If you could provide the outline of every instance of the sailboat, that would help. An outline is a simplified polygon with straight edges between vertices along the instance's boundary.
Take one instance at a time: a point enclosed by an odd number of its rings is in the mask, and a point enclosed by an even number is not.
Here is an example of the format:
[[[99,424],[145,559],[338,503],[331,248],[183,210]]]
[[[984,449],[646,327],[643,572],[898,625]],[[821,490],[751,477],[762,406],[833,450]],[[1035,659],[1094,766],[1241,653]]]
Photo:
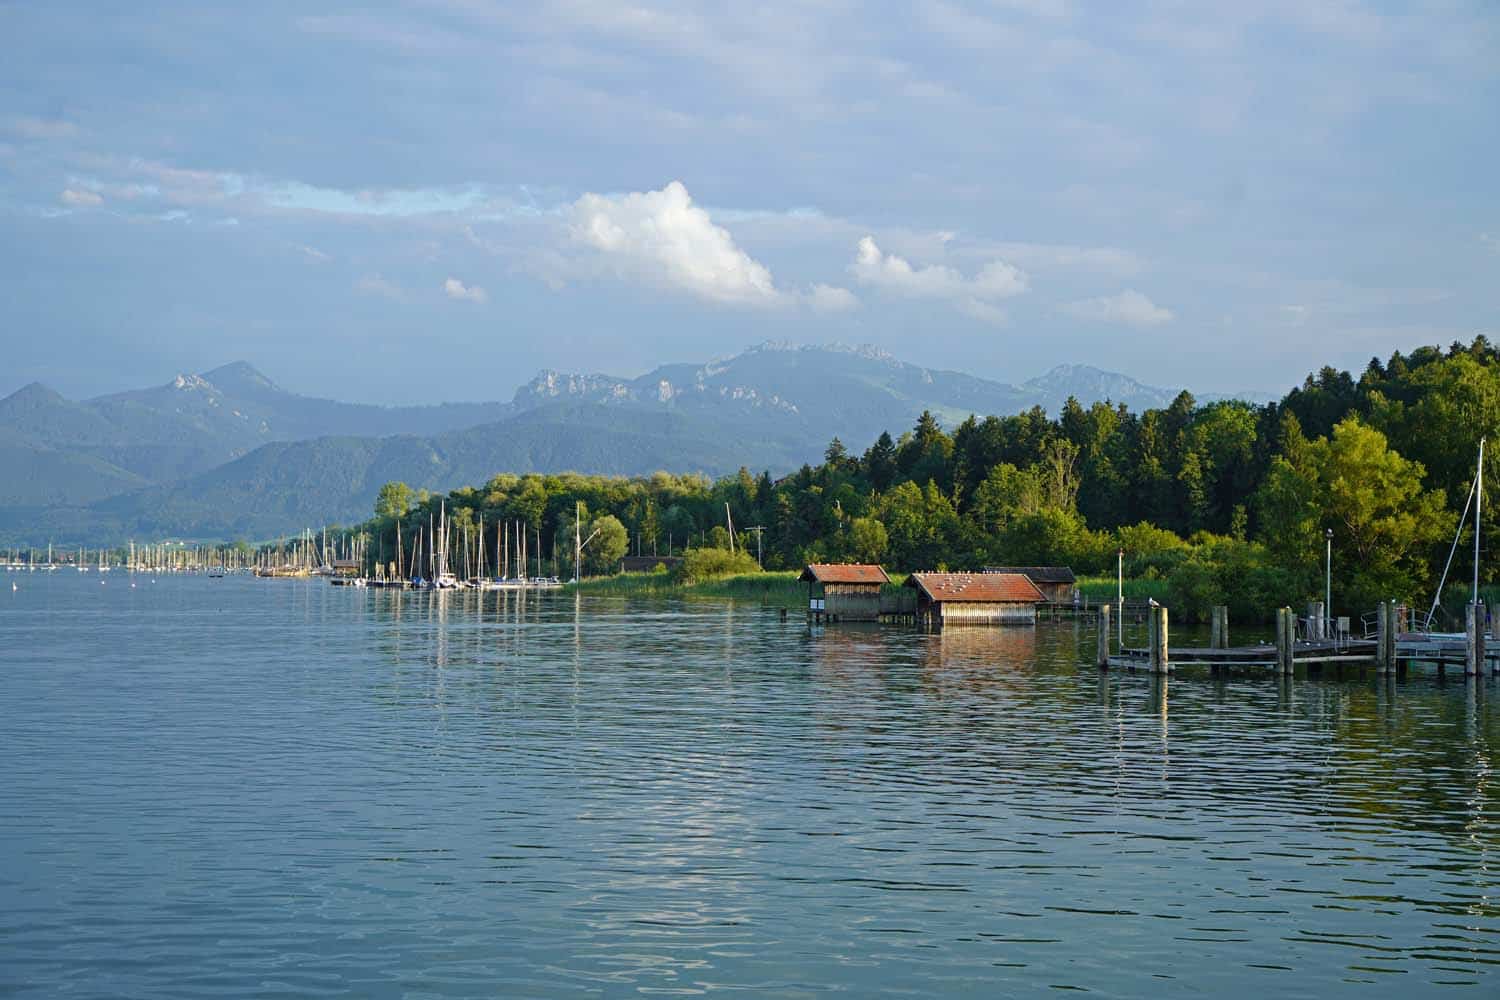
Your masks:
[[[437,564],[431,584],[431,589],[453,589],[459,587],[459,581],[448,569],[448,535],[446,523],[445,501],[441,506],[436,539],[436,554]]]
[[[1479,602],[1479,574],[1481,521],[1483,498],[1483,464],[1486,439],[1482,437],[1479,444],[1476,471],[1463,512],[1457,526],[1454,539],[1431,605],[1427,613],[1425,622],[1414,623],[1417,629],[1436,638],[1463,638],[1465,633],[1438,633],[1431,630],[1439,610],[1444,586],[1472,505],[1474,512],[1473,524],[1474,538],[1471,595],[1471,602]]]

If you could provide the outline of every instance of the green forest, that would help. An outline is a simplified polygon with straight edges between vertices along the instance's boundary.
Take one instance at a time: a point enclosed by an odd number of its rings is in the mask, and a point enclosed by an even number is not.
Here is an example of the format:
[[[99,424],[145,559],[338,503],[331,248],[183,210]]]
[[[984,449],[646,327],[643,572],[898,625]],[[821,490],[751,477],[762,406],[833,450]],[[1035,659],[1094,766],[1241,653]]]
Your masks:
[[[499,474],[484,484],[430,497],[393,482],[382,489],[374,518],[359,528],[374,559],[392,559],[397,522],[407,540],[443,505],[455,536],[503,521],[527,524],[532,554],[547,572],[571,575],[576,509],[584,535],[596,534],[585,552],[584,574],[612,573],[623,555],[700,552],[687,574],[750,569],[794,568],[813,561],[879,562],[894,571],[1047,564],[1069,565],[1079,574],[1113,573],[1118,550],[1128,577],[1163,581],[1177,615],[1198,619],[1214,604],[1227,603],[1238,620],[1260,620],[1275,607],[1322,594],[1325,532],[1332,530],[1334,604],[1337,613],[1360,613],[1387,596],[1426,603],[1449,554],[1459,516],[1469,499],[1480,438],[1500,428],[1500,352],[1482,336],[1471,343],[1375,358],[1358,374],[1325,367],[1277,402],[1259,406],[1237,401],[1198,402],[1184,391],[1166,408],[1133,413],[1123,406],[1069,402],[1053,417],[1038,408],[1012,416],[971,417],[950,428],[926,413],[900,435],[883,434],[860,451],[834,438],[820,462],[779,479],[746,470],[718,480],[661,473],[642,478]],[[1467,580],[1473,559],[1461,541],[1455,578]],[[1496,517],[1486,496],[1483,533],[1493,533]],[[729,560],[731,521],[740,554]],[[1487,553],[1480,578],[1491,579]]]

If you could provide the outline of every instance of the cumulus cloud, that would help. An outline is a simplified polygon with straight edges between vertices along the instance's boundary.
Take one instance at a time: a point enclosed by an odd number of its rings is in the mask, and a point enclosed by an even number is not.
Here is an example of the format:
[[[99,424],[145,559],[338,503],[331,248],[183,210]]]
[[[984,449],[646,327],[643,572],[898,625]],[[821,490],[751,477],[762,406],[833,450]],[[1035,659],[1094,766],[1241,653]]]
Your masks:
[[[940,264],[916,267],[903,257],[882,251],[871,236],[865,236],[858,243],[855,258],[849,269],[857,281],[888,293],[906,297],[946,300],[968,315],[992,323],[1004,323],[1006,315],[995,303],[1024,293],[1028,288],[1028,279],[1024,272],[1001,260],[991,260],[970,278],[954,268]]]
[[[683,183],[673,181],[660,190],[611,196],[586,193],[571,206],[570,233],[574,241],[595,251],[619,277],[674,288],[711,302],[753,306],[782,305],[789,297],[777,288],[769,270],[738,247],[728,230],[714,223],[705,209],[695,204]]]
[[[961,312],[977,320],[997,326],[1005,326],[1009,321],[1009,315],[1004,309],[978,299],[970,298],[959,303],[958,307]]]
[[[488,294],[484,289],[478,286],[470,286],[458,279],[449,276],[443,284],[443,291],[451,299],[482,304],[488,301]]]
[[[101,205],[104,199],[98,192],[92,190],[77,188],[67,188],[62,191],[59,197],[62,203],[74,207],[91,207]]]
[[[1138,327],[1146,327],[1160,325],[1171,321],[1175,316],[1170,310],[1155,304],[1145,294],[1133,289],[1127,289],[1116,295],[1082,300],[1065,304],[1062,308],[1064,312],[1076,318],[1096,322],[1115,323]]]
[[[814,311],[826,313],[845,312],[859,307],[859,299],[849,289],[819,283],[812,286],[803,298]]]

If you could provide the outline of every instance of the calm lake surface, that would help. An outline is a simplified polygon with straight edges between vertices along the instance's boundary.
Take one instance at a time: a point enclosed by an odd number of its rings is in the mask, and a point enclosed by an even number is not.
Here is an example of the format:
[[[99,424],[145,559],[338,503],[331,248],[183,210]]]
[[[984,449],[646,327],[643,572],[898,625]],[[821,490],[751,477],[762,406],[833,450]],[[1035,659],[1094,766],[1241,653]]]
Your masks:
[[[1146,675],[1101,674],[1085,663],[1093,636],[1069,623],[925,634],[895,627],[810,628],[746,604],[541,596],[399,594],[272,580],[83,575],[0,577],[0,996],[608,996],[749,991],[789,995],[1026,995],[1054,986],[1118,996],[1500,996],[1500,685],[1415,672],[1403,680],[1177,676],[1165,687]]]

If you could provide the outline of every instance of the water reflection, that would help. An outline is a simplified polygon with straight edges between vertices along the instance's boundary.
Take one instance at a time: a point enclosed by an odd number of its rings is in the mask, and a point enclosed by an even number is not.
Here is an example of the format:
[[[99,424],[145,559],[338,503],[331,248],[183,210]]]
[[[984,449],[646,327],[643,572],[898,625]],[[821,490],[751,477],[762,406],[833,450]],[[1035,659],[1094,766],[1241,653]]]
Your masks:
[[[1496,909],[1495,678],[1281,678],[1267,674],[1187,672],[1169,678],[1093,669],[1091,634],[1068,621],[1007,629],[812,628],[751,604],[640,602],[557,594],[359,592],[289,582],[229,581],[216,591],[186,580],[128,598],[55,590],[0,609],[0,699],[7,723],[0,788],[0,966],[13,993],[433,995],[747,991],[1028,995],[1056,985],[1131,996],[1161,993],[1414,995],[1455,983],[1493,993],[1500,964],[1500,913]]]

